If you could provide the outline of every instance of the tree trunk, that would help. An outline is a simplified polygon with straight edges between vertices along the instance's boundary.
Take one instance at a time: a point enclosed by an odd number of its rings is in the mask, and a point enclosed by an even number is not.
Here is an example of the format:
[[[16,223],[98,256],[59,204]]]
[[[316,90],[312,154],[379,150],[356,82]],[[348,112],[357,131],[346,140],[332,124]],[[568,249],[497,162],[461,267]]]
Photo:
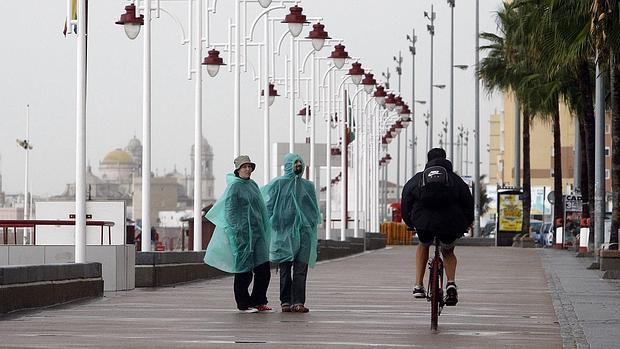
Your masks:
[[[618,65],[620,61],[620,56],[617,54],[611,54],[612,58],[610,64],[611,71],[610,82],[612,118],[612,159],[611,163],[612,197],[612,203],[613,207],[611,221],[611,233],[610,237],[611,249],[618,249],[618,230],[620,227],[620,68]]]
[[[559,98],[555,97],[554,100],[554,107],[552,113],[553,124],[554,164],[554,190],[556,199],[554,202],[554,222],[559,218],[563,218],[562,181],[561,149],[561,139],[559,105]]]
[[[584,136],[582,139],[586,154],[587,182],[588,195],[581,198],[588,201],[588,206],[590,211],[594,206],[594,190],[595,148],[595,134],[594,101],[593,97],[594,93],[594,82],[591,73],[591,63],[587,58],[583,58],[579,65],[579,70],[578,87],[584,99],[585,114],[581,115],[582,119],[582,125],[584,129]],[[589,247],[593,250],[594,244],[594,220],[590,221]]]
[[[529,238],[530,226],[531,195],[531,180],[530,147],[530,112],[528,107],[524,107],[523,114],[523,127],[522,131],[523,143],[522,153],[523,159],[523,218],[522,233]]]

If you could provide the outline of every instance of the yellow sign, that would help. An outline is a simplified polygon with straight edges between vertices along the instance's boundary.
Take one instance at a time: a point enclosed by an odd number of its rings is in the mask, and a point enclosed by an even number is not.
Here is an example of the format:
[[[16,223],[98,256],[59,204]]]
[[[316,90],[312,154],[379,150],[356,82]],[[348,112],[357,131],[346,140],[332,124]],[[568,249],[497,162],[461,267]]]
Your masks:
[[[519,232],[522,230],[523,208],[523,203],[519,198],[519,194],[501,194],[499,197],[499,212],[498,216],[499,222],[499,231],[515,232]]]

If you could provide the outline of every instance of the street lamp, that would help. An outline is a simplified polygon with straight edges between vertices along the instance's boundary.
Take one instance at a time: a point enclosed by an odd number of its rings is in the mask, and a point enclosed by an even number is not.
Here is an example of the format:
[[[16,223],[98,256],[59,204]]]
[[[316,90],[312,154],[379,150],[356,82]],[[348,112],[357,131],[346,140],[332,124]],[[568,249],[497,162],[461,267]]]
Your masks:
[[[313,29],[305,39],[311,39],[313,47],[315,51],[319,51],[323,48],[326,39],[331,39],[328,34],[324,29],[325,26],[319,22],[313,25]]]
[[[301,33],[304,24],[310,23],[306,20],[306,16],[302,14],[303,8],[296,5],[289,9],[290,12],[281,23],[287,23],[288,25],[290,34],[295,38]]]
[[[433,10],[433,6],[431,3],[431,7],[430,16],[428,12],[424,11],[424,15],[430,22],[430,24],[427,24],[427,31],[429,32],[431,40],[430,41],[431,48],[430,49],[430,92],[430,103],[429,126],[430,130],[429,135],[429,144],[432,149],[432,143],[433,115],[433,88],[434,84],[433,79],[433,58],[434,50],[433,52],[434,42],[434,38],[435,30],[434,21],[436,18],[436,14]]]
[[[337,44],[331,54],[329,58],[333,58],[333,62],[337,69],[341,69],[344,66],[345,60],[349,58],[348,54],[345,50],[345,46],[340,44]]]
[[[130,40],[138,36],[139,26],[144,25],[143,65],[143,138],[142,169],[142,251],[150,251],[151,247],[149,235],[151,228],[150,216],[151,202],[151,10],[151,0],[146,0],[144,4],[144,15],[136,16],[136,7],[132,4],[125,7],[125,12],[116,24],[123,25]],[[206,65],[208,74],[213,77],[219,72],[220,66],[224,64],[217,50],[210,50],[207,57],[202,58],[203,24],[202,2],[198,0],[194,14],[195,18],[188,18],[191,34],[191,45],[194,49],[192,54],[194,59],[189,60],[195,65],[190,72],[189,77],[192,78],[191,71],[194,75],[194,147],[194,208],[193,213],[196,224],[194,224],[194,251],[202,250],[202,225],[198,223],[202,214],[202,125],[202,65]],[[159,11],[159,1],[156,7]]]
[[[384,106],[386,102],[386,98],[387,94],[384,87],[380,85],[378,85],[374,94],[375,99],[378,105],[379,104],[380,106]]]
[[[202,65],[206,65],[209,76],[214,77],[218,74],[221,65],[225,65],[222,58],[219,57],[219,51],[213,49],[208,51],[208,56],[204,58]],[[270,100],[270,105],[272,103]]]
[[[404,103],[401,96],[396,96],[395,99],[396,103],[395,104],[395,108],[396,112],[400,114],[403,108],[404,104]]]
[[[355,85],[359,85],[362,81],[362,78],[364,74],[364,69],[361,68],[361,63],[355,62],[356,63],[352,63],[352,67],[349,71],[347,75],[350,75],[352,81]]]
[[[453,134],[454,112],[454,68],[454,14],[455,0],[447,0],[451,13],[450,22],[451,20],[450,31],[450,67],[451,65],[450,74],[450,115],[449,113],[450,121],[449,127],[450,135],[450,141],[448,157],[453,160]]]
[[[416,103],[415,94],[415,61],[417,36],[415,34],[415,29],[412,29],[412,36],[407,35],[406,38],[411,44],[411,46],[409,46],[409,50],[412,56],[412,89],[411,93],[412,93],[411,99],[412,103],[413,111],[412,119],[415,118],[415,101]],[[412,148],[412,158],[411,156],[412,164],[412,177],[416,172],[416,144],[415,140],[417,136],[416,135],[416,126],[414,122],[411,128]],[[408,176],[405,177],[409,178]]]
[[[300,116],[301,119],[304,124],[307,124],[309,120],[310,122],[311,114],[312,114],[310,106],[305,106],[304,108],[300,109],[297,115]]]
[[[272,106],[276,96],[280,96],[277,91],[274,87],[274,84],[269,83],[268,105],[269,107]],[[261,96],[264,96],[264,90],[265,89],[261,90]],[[303,110],[305,111],[305,107]]]
[[[141,26],[144,25],[144,15],[136,16],[136,8],[134,4],[132,4],[125,6],[125,13],[121,15],[119,21],[115,22],[115,24],[123,25],[126,34],[129,39],[135,39],[138,35],[140,31]]]
[[[363,85],[364,91],[368,94],[370,94],[374,89],[376,85],[376,80],[372,77],[375,76],[371,73],[365,73],[364,78],[361,83]]]
[[[390,111],[393,111],[396,105],[395,95],[392,93],[388,93],[386,98],[385,100],[385,104],[386,108]]]
[[[445,139],[445,145],[448,145],[449,142],[451,142],[451,140],[448,140],[447,136],[448,130],[448,120],[441,121],[443,134],[442,138]],[[443,146],[442,148],[444,148]]]

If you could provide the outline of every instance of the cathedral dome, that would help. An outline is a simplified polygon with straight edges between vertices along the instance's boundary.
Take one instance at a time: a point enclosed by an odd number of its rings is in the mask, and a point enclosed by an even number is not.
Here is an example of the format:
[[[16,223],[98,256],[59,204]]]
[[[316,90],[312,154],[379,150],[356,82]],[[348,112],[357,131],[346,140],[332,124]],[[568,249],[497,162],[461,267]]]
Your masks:
[[[120,149],[117,149],[107,153],[102,162],[102,164],[133,164],[134,162],[133,156],[127,152]]]

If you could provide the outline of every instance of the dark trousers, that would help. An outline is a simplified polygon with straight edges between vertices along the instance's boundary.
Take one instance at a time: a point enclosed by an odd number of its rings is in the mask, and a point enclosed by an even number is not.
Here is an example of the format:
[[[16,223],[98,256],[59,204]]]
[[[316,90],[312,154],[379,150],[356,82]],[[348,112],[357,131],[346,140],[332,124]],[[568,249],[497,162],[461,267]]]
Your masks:
[[[267,304],[267,299],[266,295],[270,280],[270,263],[267,262],[255,267],[252,271],[241,273],[236,273],[234,276],[234,294],[238,309],[246,309],[250,307]],[[254,279],[251,296],[248,290],[249,287],[252,282],[252,279]]]
[[[283,262],[279,264],[280,272],[280,298],[281,304],[295,305],[300,304],[305,304],[306,286],[306,281],[308,268],[308,264],[298,261],[292,262]]]

